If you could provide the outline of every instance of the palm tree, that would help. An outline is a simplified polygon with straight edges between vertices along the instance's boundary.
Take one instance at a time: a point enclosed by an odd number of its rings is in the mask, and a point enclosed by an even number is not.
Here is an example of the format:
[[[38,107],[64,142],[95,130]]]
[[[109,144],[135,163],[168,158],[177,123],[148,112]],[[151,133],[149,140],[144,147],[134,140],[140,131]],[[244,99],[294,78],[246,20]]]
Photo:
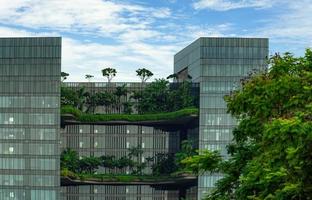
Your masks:
[[[120,86],[116,87],[116,91],[114,93],[117,98],[117,102],[116,105],[118,111],[120,114],[121,108],[121,98],[122,96],[126,96],[127,94],[127,89],[125,84],[122,86]]]
[[[179,78],[177,74],[175,73],[170,75],[166,78],[168,79],[172,79],[177,81],[178,83],[179,81],[179,79],[177,78]]]
[[[153,73],[147,69],[145,68],[141,68],[137,70],[136,69],[137,76],[140,77],[142,83],[144,83],[150,78],[153,76]]]
[[[61,81],[64,82],[67,78],[69,75],[69,74],[65,72],[61,72]]]
[[[98,93],[98,105],[101,106],[105,106],[105,110],[107,114],[108,113],[108,109],[110,105],[111,106],[115,100],[114,97],[114,95],[112,93],[108,92],[104,92],[102,93]]]
[[[116,69],[112,68],[105,68],[103,69],[102,70],[102,75],[107,78],[108,82],[109,84],[113,78],[114,77],[115,77],[117,72]]]
[[[88,81],[89,83],[91,80],[94,76],[89,74],[86,74],[85,77]]]

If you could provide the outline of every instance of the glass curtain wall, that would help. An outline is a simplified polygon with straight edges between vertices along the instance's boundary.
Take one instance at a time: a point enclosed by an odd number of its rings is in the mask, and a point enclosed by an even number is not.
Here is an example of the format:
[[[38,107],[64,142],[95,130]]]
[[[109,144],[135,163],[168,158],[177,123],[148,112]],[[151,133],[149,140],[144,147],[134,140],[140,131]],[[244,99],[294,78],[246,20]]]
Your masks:
[[[60,113],[60,84],[61,62],[61,38],[0,38],[0,200],[55,200],[59,199],[59,188],[60,184],[59,169],[59,139]]]
[[[192,81],[200,83],[200,111],[199,134],[199,149],[203,149],[216,150],[220,151],[224,158],[227,158],[226,146],[232,139],[232,130],[237,124],[236,120],[227,113],[226,104],[223,97],[231,91],[238,87],[240,79],[246,76],[251,72],[255,70],[264,70],[267,68],[268,46],[268,39],[262,38],[200,38],[175,55],[174,68],[176,74],[187,67],[190,76],[192,77]],[[200,199],[214,186],[215,182],[221,178],[223,174],[205,174],[198,177],[198,194]]]

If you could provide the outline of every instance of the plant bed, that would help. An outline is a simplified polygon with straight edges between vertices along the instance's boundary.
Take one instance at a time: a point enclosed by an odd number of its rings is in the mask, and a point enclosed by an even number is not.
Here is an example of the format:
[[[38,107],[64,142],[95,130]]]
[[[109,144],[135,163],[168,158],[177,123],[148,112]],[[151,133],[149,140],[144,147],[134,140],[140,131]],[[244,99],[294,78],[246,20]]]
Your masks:
[[[133,184],[148,185],[170,185],[186,183],[190,182],[194,182],[198,178],[194,176],[163,176],[141,175],[137,175],[115,174],[77,174],[65,172],[64,174],[63,170],[61,174],[62,178],[62,185],[88,185],[92,184],[97,185],[101,184],[120,185],[129,185]],[[66,176],[66,174],[70,174],[70,176]]]
[[[184,123],[187,121],[193,120],[194,118],[198,118],[198,112],[199,112],[197,108],[186,108],[178,111],[162,113],[148,114],[90,114],[84,113],[77,109],[70,106],[63,106],[61,109],[61,113],[65,123],[117,123],[121,124],[126,123],[144,123],[144,122],[148,123],[152,122],[157,123],[167,123],[171,124],[180,123]]]

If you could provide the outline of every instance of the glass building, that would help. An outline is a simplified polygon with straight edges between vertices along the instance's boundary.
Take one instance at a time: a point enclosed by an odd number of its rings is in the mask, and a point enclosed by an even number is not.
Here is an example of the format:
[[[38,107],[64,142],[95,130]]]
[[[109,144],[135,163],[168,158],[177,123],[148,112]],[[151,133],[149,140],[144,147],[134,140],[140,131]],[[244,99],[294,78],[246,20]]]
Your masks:
[[[59,163],[59,153],[60,99],[61,48],[61,38],[55,37],[51,38],[0,38],[0,200],[54,200],[59,199],[60,174]]]
[[[239,86],[239,80],[245,77],[254,70],[264,70],[267,68],[268,50],[268,39],[264,38],[200,38],[179,52],[174,57],[174,73],[178,74],[179,80],[188,78],[200,84],[200,108],[199,131],[199,149],[219,150],[224,157],[227,158],[226,145],[232,140],[232,131],[237,123],[227,112],[226,104],[222,97]],[[207,191],[213,187],[216,181],[222,177],[222,174],[207,174],[198,177],[198,199],[204,196]]]

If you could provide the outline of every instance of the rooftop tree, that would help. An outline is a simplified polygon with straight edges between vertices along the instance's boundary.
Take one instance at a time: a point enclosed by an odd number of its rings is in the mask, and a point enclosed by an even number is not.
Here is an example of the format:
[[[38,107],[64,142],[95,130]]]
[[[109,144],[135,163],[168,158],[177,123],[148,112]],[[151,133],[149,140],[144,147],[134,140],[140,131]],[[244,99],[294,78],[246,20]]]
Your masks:
[[[116,92],[115,90],[114,94],[116,97],[116,106],[119,113],[120,113],[122,105],[121,102],[121,97],[123,96],[127,96],[127,92],[128,92],[125,84],[121,85],[123,86],[117,86],[116,88]]]
[[[89,74],[86,74],[85,77],[85,79],[87,79],[89,83],[91,80],[94,76]]]
[[[153,73],[147,69],[145,68],[141,68],[137,70],[136,69],[137,76],[140,77],[142,83],[144,83],[150,78],[153,76]]]
[[[171,79],[179,81],[178,80],[178,76],[175,72],[174,74],[170,74],[169,77],[168,75],[166,79]]]
[[[108,108],[115,102],[115,98],[114,94],[113,94],[109,92],[101,92],[103,93],[98,93],[97,96],[97,101],[98,99],[97,105],[100,106],[104,106],[105,108],[106,113],[108,113]]]
[[[168,96],[169,98],[169,89],[168,85],[169,83],[167,80],[163,79],[156,79],[155,81],[146,86],[146,87],[142,92],[141,98],[139,99],[138,108],[139,112],[142,113],[148,113],[165,112],[169,111]]]
[[[61,81],[64,82],[67,78],[69,75],[69,74],[65,72],[61,72]]]
[[[112,68],[105,68],[103,69],[102,70],[102,75],[107,78],[108,82],[110,83],[112,79],[116,76],[117,72],[116,69]]]

